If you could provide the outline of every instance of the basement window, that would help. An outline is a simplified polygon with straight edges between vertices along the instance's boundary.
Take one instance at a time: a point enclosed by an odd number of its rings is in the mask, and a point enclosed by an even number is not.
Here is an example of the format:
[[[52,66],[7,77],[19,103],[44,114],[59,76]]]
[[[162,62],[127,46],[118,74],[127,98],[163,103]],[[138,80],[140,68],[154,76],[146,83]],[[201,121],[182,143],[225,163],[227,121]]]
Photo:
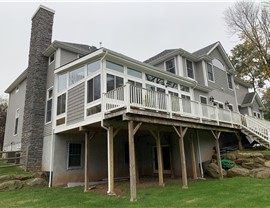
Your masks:
[[[79,168],[83,167],[82,166],[82,144],[80,143],[69,143],[68,146],[68,159],[67,163],[68,165],[68,169]]]

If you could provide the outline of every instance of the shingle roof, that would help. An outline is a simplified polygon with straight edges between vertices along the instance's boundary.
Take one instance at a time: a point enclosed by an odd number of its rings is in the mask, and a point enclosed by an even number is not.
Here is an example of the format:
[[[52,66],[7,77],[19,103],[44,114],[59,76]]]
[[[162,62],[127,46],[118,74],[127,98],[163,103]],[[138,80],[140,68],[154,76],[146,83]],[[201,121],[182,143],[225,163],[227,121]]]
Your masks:
[[[144,61],[144,63],[149,63],[163,56],[176,50],[177,49],[168,49],[166,50],[165,50],[158,54]]]
[[[253,99],[256,94],[255,92],[250,92],[252,93],[247,93],[244,98],[242,104],[242,105],[251,104],[253,100]]]
[[[200,57],[198,56],[206,55],[218,42],[218,41],[214,43],[203,48],[192,53],[194,55]]]
[[[95,51],[96,49],[96,47],[83,44],[80,44],[68,42],[58,41],[60,44],[63,44],[71,46],[71,47],[86,51],[90,52],[91,51],[94,49]]]

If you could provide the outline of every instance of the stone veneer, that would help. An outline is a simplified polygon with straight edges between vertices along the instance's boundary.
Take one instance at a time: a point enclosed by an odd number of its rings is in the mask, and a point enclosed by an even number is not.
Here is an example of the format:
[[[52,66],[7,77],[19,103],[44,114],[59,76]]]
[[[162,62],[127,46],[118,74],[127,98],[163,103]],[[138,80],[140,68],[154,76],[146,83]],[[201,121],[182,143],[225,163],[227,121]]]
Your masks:
[[[28,146],[28,166],[29,170],[40,170],[41,167],[42,157],[43,135],[46,100],[46,84],[48,64],[48,58],[42,54],[45,50],[51,43],[54,12],[42,6],[41,5],[35,14],[32,19],[32,24],[30,46],[28,66],[27,81],[25,102],[23,123],[22,136],[22,157],[26,156],[26,150]]]

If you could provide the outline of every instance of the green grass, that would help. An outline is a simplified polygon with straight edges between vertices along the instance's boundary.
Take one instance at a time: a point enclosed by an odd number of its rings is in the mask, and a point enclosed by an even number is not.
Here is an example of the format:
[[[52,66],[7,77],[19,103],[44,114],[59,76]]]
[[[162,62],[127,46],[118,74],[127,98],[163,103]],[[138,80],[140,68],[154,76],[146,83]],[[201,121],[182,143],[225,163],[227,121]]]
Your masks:
[[[238,177],[220,180],[215,180],[211,179],[203,180],[189,181],[189,189],[182,189],[180,179],[176,180],[166,180],[166,187],[157,187],[157,179],[155,179],[155,183],[148,186],[140,184],[137,190],[137,202],[133,203],[129,202],[129,183],[116,183],[116,190],[120,191],[122,195],[111,197],[100,194],[98,190],[102,190],[102,186],[97,186],[97,192],[92,192],[84,193],[82,187],[68,188],[25,188],[21,190],[9,191],[0,193],[0,207],[25,207],[29,208],[34,207],[55,207],[59,208],[66,207],[72,208],[95,207],[178,207],[263,207],[270,207],[270,179],[259,179]]]
[[[27,172],[25,172],[22,168],[15,166],[17,167],[4,167],[2,168],[1,166],[6,166],[11,164],[6,164],[5,161],[1,160],[0,159],[0,176],[5,175],[12,175],[16,176],[14,175],[30,176],[31,174]]]

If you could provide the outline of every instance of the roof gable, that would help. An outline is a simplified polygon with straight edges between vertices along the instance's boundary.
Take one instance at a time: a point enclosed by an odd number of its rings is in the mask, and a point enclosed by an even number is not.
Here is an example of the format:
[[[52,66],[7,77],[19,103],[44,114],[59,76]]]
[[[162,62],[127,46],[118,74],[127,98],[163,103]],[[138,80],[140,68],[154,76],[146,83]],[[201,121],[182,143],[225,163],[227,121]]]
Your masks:
[[[260,106],[258,107],[264,107],[264,106],[262,102],[260,97],[259,96],[256,92],[250,92],[252,93],[247,93],[245,96],[241,105],[242,107],[251,106],[254,102],[258,102],[256,103]]]

